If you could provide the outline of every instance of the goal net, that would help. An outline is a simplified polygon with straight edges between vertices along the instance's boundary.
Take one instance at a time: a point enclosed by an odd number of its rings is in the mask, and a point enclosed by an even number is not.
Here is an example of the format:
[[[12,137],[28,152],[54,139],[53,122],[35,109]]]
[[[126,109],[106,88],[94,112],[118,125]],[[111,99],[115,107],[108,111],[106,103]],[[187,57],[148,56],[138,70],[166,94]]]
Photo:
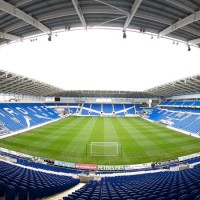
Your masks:
[[[91,144],[89,146],[88,152],[90,155],[91,156],[119,156],[120,151],[119,153],[119,151],[121,146],[122,145],[117,142],[91,142]]]

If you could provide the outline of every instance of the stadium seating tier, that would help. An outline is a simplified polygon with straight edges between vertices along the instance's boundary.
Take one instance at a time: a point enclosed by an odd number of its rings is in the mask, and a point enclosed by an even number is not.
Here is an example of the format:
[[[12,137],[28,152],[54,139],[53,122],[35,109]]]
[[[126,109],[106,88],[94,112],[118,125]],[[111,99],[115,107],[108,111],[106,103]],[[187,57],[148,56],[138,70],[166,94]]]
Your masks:
[[[12,103],[8,104],[0,104],[0,114],[1,130],[6,130],[6,134],[7,132],[17,131],[35,126],[49,121],[54,120],[59,118],[59,116],[53,109],[49,108],[48,109],[45,105],[38,103]],[[0,134],[5,132],[5,131],[1,131]]]

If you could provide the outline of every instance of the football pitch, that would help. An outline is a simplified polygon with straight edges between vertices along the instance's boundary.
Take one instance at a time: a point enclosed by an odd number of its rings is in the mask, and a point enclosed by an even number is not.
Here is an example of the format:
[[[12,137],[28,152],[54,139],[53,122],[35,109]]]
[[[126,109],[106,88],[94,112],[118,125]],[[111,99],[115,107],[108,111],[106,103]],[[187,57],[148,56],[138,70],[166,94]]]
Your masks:
[[[113,164],[131,164],[151,162],[171,159],[200,151],[200,140],[176,132],[168,129],[161,125],[152,123],[139,118],[122,118],[118,117],[114,118],[106,117],[68,117],[42,127],[17,135],[0,140],[0,147],[1,147],[36,156],[43,157],[50,159],[78,163]],[[119,156],[91,156],[91,154],[87,152],[87,146],[93,142],[116,142],[121,145]]]

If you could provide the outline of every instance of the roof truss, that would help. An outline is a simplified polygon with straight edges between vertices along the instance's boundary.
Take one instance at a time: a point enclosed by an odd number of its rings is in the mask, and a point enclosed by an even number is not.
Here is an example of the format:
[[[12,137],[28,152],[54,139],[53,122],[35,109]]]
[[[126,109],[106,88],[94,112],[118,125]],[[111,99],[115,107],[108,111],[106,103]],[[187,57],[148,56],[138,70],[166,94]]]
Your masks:
[[[44,96],[63,91],[62,89],[58,88],[42,82],[32,79],[19,75],[1,70],[0,71],[0,93],[6,93],[19,94],[40,96]]]
[[[179,80],[166,84],[156,87],[146,90],[146,92],[159,96],[161,96],[168,97],[181,95],[185,94],[189,94],[200,93],[200,75],[195,75],[197,76],[194,76]]]
[[[83,26],[86,31],[87,29],[87,25],[84,17],[78,2],[77,0],[72,0],[72,2],[77,13]]]
[[[200,44],[200,38],[199,38],[192,40],[188,41],[188,45],[189,44],[197,45]]]
[[[162,37],[167,35],[172,32],[176,31],[176,30],[188,25],[189,24],[190,24],[194,22],[200,20],[200,10],[196,12],[182,19],[181,19],[175,23],[165,29],[158,34],[158,37]]]
[[[135,1],[131,9],[131,11],[128,16],[124,25],[123,30],[125,32],[129,25],[135,15],[135,14],[137,11],[139,7],[142,2],[142,0],[135,0]]]
[[[0,38],[9,40],[13,41],[17,40],[16,41],[21,39],[22,38],[11,34],[0,32]]]
[[[0,45],[6,44],[8,40],[14,41],[19,40],[24,37],[30,37],[39,33],[51,34],[51,31],[60,31],[70,27],[72,29],[79,28],[81,22],[85,30],[88,28],[98,26],[103,26],[120,29],[125,32],[128,28],[139,31],[143,30],[147,32],[147,34],[158,34],[160,31],[160,37],[167,35],[178,29],[182,30],[170,35],[171,39],[179,40],[185,43],[194,44],[199,44],[200,30],[200,24],[196,23],[191,26],[185,26],[198,20],[199,18],[200,2],[192,0],[193,1],[177,0],[161,0],[153,1],[131,0],[127,1],[121,0],[87,0],[83,1],[79,0],[57,0],[45,1],[39,0],[35,1],[31,0],[17,0],[7,1],[0,0]],[[184,18],[186,12],[188,16]],[[4,16],[5,13],[10,14]],[[177,21],[173,19],[181,19]]]
[[[1,10],[14,16],[18,18],[35,27],[42,31],[43,33],[47,33],[50,34],[51,32],[51,30],[47,27],[29,15],[12,5],[2,0],[0,0],[0,10]]]
[[[186,5],[175,0],[164,0],[172,4],[177,6],[178,7],[190,12],[193,13],[196,11],[190,7],[186,6]]]
[[[120,8],[117,7],[113,5],[102,0],[92,0],[94,1],[108,6],[112,8],[121,12],[121,14],[124,14],[128,15],[129,13]]]
[[[108,13],[119,14],[123,16],[116,17],[112,19],[104,21],[105,22],[97,23],[97,24],[90,27],[91,28],[97,26],[101,26],[108,23],[113,22],[120,19],[125,18],[129,15],[129,13],[120,8],[117,7],[109,3],[105,2],[101,0],[92,0],[94,1],[105,5],[109,7],[110,9]],[[102,12],[99,9],[100,13]],[[86,12],[87,14],[87,11]]]

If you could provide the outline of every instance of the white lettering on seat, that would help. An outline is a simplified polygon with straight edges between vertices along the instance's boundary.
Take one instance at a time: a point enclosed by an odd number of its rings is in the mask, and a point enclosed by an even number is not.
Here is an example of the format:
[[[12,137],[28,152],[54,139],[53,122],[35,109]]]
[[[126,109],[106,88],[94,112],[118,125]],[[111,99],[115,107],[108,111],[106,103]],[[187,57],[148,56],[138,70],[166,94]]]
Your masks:
[[[4,110],[14,116],[14,115],[18,115],[18,113],[14,112],[12,109],[8,108],[3,108]]]
[[[16,107],[17,110],[24,114],[28,114],[29,113],[25,110],[19,107]]]

